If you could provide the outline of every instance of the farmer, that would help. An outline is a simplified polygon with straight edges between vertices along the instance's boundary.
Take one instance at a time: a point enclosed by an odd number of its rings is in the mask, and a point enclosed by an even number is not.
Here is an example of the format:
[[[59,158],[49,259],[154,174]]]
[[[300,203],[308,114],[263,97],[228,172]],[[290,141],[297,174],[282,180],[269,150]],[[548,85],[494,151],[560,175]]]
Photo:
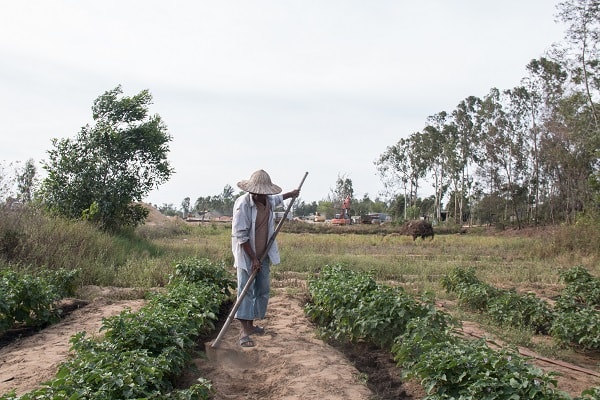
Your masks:
[[[252,272],[257,271],[256,276],[245,296],[241,301],[235,316],[240,322],[241,326],[239,344],[244,347],[251,347],[255,345],[251,335],[255,334],[260,335],[264,334],[264,328],[254,324],[254,319],[261,319],[265,317],[269,296],[270,284],[269,279],[270,265],[280,263],[280,254],[275,240],[261,263],[259,258],[263,255],[269,240],[274,233],[274,209],[285,200],[299,195],[298,189],[282,194],[278,194],[283,190],[278,186],[272,183],[269,174],[263,170],[258,170],[251,175],[250,179],[238,182],[237,186],[247,192],[236,200],[233,209],[232,234],[232,250],[234,258],[234,265],[237,270],[238,292],[238,298],[249,279]]]

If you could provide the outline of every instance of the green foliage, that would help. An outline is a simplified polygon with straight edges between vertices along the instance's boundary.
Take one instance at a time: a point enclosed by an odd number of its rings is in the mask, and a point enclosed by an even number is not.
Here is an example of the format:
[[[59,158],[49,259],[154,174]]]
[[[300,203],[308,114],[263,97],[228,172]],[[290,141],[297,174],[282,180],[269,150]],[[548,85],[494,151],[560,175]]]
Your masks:
[[[488,307],[489,300],[499,295],[499,290],[482,282],[476,277],[474,268],[463,268],[457,267],[452,269],[449,273],[443,276],[441,280],[441,285],[449,292],[455,292],[458,296],[460,305],[472,311],[485,311]]]
[[[233,212],[233,205],[237,197],[244,193],[240,192],[236,197],[234,194],[234,189],[227,183],[220,194],[211,196],[197,198],[191,211],[191,213],[195,212],[202,216],[205,211],[211,211],[226,215],[231,216]]]
[[[442,277],[440,282],[443,288],[450,292],[456,292],[462,287],[476,284],[480,284],[481,282],[476,276],[474,268],[460,268],[458,267],[453,269]]]
[[[37,327],[58,321],[62,312],[58,305],[59,300],[65,297],[73,295],[75,291],[75,281],[79,271],[60,270],[56,271],[47,271],[37,276],[10,270],[0,270],[0,335],[18,323],[33,327]]]
[[[397,287],[380,286],[363,300],[354,312],[356,316],[354,337],[363,338],[383,348],[389,348],[397,337],[405,332],[407,324],[414,318],[424,317],[431,313],[435,313],[434,302],[428,301],[420,302],[404,292],[403,288]]]
[[[95,226],[81,221],[71,221],[58,217],[53,217],[34,207],[27,206],[16,210],[0,209],[0,263],[15,270],[26,269],[32,273],[47,270],[80,270],[78,283],[83,285],[126,286],[140,286],[140,282],[145,282],[145,286],[161,286],[165,284],[170,262],[174,258],[173,254],[165,255],[165,250],[148,239],[134,233],[122,233],[118,235],[112,235],[99,229]]]
[[[378,285],[368,273],[351,271],[339,265],[323,267],[318,276],[312,277],[309,281],[309,291],[312,301],[305,305],[305,313],[322,328],[324,336],[338,340],[352,342],[367,341],[383,348],[390,347],[393,343],[396,337],[405,331],[407,323],[414,318],[423,317],[435,311],[432,302],[421,302],[406,294],[402,288]]]
[[[175,271],[170,280],[178,279],[190,283],[199,283],[203,282],[208,284],[215,285],[220,288],[222,293],[227,293],[237,287],[237,281],[233,274],[226,270],[223,263],[217,264],[208,259],[187,258],[175,264]]]
[[[551,334],[562,343],[578,346],[586,350],[600,350],[600,313],[597,308],[600,304],[600,279],[591,275],[583,266],[576,266],[561,273],[561,280],[568,285],[563,290],[556,303],[557,315],[551,328]]]
[[[600,304],[600,279],[593,277],[584,267],[578,266],[562,272],[560,276],[566,284],[553,309],[544,301],[529,293],[522,295],[510,290],[500,290],[477,280],[472,269],[456,268],[442,279],[442,285],[447,291],[457,293],[461,304],[469,309],[484,313],[500,326],[509,326],[530,329],[538,333],[549,334],[563,344],[580,347],[585,350],[600,350],[600,314],[597,309]]]
[[[564,344],[573,345],[580,347],[586,350],[596,350],[600,349],[600,313],[594,308],[587,307],[567,312],[559,312],[554,320],[550,331],[552,336]]]
[[[555,314],[548,304],[543,300],[538,298],[533,294],[529,293],[522,295],[512,291],[502,291],[500,295],[489,300],[487,308],[487,312],[491,319],[499,325],[530,329],[537,333],[548,334],[555,317]]]
[[[512,290],[502,290],[480,281],[476,276],[473,268],[465,268],[456,267],[441,279],[442,286],[449,292],[455,292],[458,296],[460,305],[470,310],[485,313],[496,323],[502,326],[509,326],[530,329],[536,332],[548,333],[554,317],[554,313],[546,302],[530,294],[519,294]]]
[[[431,350],[432,346],[439,344],[451,344],[457,341],[458,337],[452,334],[453,329],[458,325],[458,321],[454,320],[448,313],[437,311],[428,314],[423,317],[416,317],[407,322],[405,331],[400,339],[396,340],[391,348],[392,353],[397,364],[402,366],[406,371],[410,371],[415,363]]]
[[[36,175],[37,171],[33,159],[28,159],[23,167],[17,171],[16,181],[17,185],[17,198],[24,203],[30,203],[33,199],[36,186]]]
[[[562,282],[568,284],[563,290],[557,302],[557,307],[564,310],[580,307],[591,307],[600,306],[600,278],[594,277],[582,266],[577,266],[561,272],[560,277]]]
[[[495,399],[538,399],[542,400],[561,399],[569,399],[568,395],[555,390],[556,382],[552,374],[548,374],[529,364],[515,351],[508,349],[496,351],[488,347],[484,340],[455,340],[430,342],[425,337],[423,342],[417,344],[422,351],[416,358],[409,360],[404,357],[396,357],[404,371],[404,376],[419,378],[428,396],[424,399],[476,399],[480,400]],[[414,340],[399,345],[394,348],[402,355],[403,346],[416,346]]]
[[[412,220],[419,219],[422,214],[422,213],[419,207],[415,206],[411,206],[407,208],[405,212],[406,218],[407,221]]]
[[[600,387],[593,387],[582,392],[581,397],[577,397],[573,400],[596,400],[600,398]]]
[[[358,307],[363,298],[376,289],[377,284],[369,274],[355,272],[338,265],[325,266],[319,271],[319,275],[308,279],[308,288],[312,301],[305,306],[306,314],[327,332],[329,330],[334,337],[340,337],[348,333],[352,310]]]
[[[118,315],[104,319],[101,330],[105,331],[104,338],[99,341],[88,338],[84,333],[79,333],[71,339],[74,356],[61,365],[55,378],[42,387],[20,397],[10,393],[0,398],[4,400],[13,399],[31,400],[70,399],[209,399],[213,393],[212,385],[205,380],[185,390],[173,391],[173,378],[182,372],[190,358],[198,337],[212,330],[220,307],[227,298],[220,287],[209,282],[218,282],[222,279],[220,271],[215,270],[215,277],[204,271],[203,278],[196,282],[175,278],[169,284],[166,291],[155,294],[146,305],[137,312],[127,310]]]
[[[456,323],[446,314],[436,310],[433,306],[410,298],[402,291],[375,283],[368,274],[352,272],[338,265],[323,267],[320,272],[309,280],[310,303],[305,306],[306,314],[324,329],[327,336],[340,340],[369,342],[390,350],[405,376],[419,379],[427,393],[426,399],[529,399],[552,400],[569,399],[568,395],[555,390],[556,381],[551,373],[547,374],[531,365],[515,351],[508,349],[495,351],[488,347],[484,340],[473,341],[461,339],[451,333]]]
[[[147,89],[132,97],[121,96],[123,90],[118,86],[97,98],[92,108],[95,126],[84,126],[75,139],[53,139],[53,149],[49,151],[49,159],[44,165],[48,175],[42,184],[41,196],[47,207],[58,214],[73,219],[85,219],[96,223],[105,230],[116,231],[124,227],[137,225],[147,217],[147,209],[132,202],[139,201],[151,190],[168,179],[173,172],[167,160],[168,144],[171,138],[166,131],[166,127],[158,115],[148,117],[148,110],[152,97]]]

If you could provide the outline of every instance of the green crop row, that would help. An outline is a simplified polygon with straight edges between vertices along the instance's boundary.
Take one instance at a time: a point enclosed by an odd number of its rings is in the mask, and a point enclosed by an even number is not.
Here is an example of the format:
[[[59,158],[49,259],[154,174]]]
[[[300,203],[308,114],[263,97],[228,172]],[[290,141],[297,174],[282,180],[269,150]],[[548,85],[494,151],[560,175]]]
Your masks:
[[[46,271],[36,276],[26,273],[6,269],[0,271],[0,335],[18,324],[30,327],[40,327],[60,320],[61,310],[58,306],[58,302],[65,297],[73,295],[75,291],[75,280],[79,271],[61,269],[54,271]]]
[[[526,328],[539,333],[548,333],[554,319],[554,312],[546,302],[529,293],[521,295],[512,290],[503,290],[480,281],[476,276],[473,268],[464,269],[457,266],[441,279],[441,283],[447,292],[452,292],[457,294],[459,301],[459,305],[472,311],[485,312],[496,323],[500,325]]]
[[[325,337],[349,342],[368,341],[391,351],[404,377],[417,378],[427,392],[426,400],[457,399],[524,399],[565,400],[570,399],[569,395],[556,389],[556,381],[552,373],[546,373],[530,364],[512,348],[493,350],[482,340],[467,340],[453,333],[459,323],[447,313],[434,309],[433,300],[412,298],[401,290],[376,283],[370,274],[350,271],[340,266],[326,266],[308,280],[310,300],[305,306],[305,312],[320,328]],[[590,399],[600,391],[597,387],[583,393],[575,400]]]
[[[173,381],[182,371],[190,360],[197,339],[212,330],[222,304],[230,298],[230,289],[235,286],[235,281],[227,278],[222,265],[215,265],[207,260],[188,259],[176,265],[166,290],[153,294],[146,305],[136,312],[127,310],[115,316],[104,319],[101,330],[105,334],[101,340],[90,338],[82,331],[71,338],[73,356],[61,365],[55,378],[39,388],[19,397],[13,392],[0,397],[3,400],[20,400],[136,399],[209,399],[213,391],[210,381],[202,380],[185,390],[174,390]]]
[[[530,329],[537,333],[548,334],[564,345],[577,346],[585,350],[600,350],[600,314],[598,310],[600,303],[600,279],[591,276],[585,268],[579,266],[564,271],[559,275],[566,286],[556,300],[554,307],[530,293],[520,295],[514,290],[499,289],[479,280],[476,276],[473,268],[455,268],[441,280],[442,285],[446,290],[457,294],[460,305],[470,310],[485,313],[496,323],[502,326],[510,326]]]
[[[419,302],[409,295],[400,287],[390,287],[377,284],[370,274],[362,272],[356,272],[337,265],[323,267],[318,274],[308,278],[308,285],[311,301],[305,305],[305,312],[309,318],[318,324],[324,337],[348,342],[369,341],[383,348],[390,347],[394,342],[395,338],[403,332],[408,321],[414,318],[424,316],[435,311],[433,303],[429,301]]]

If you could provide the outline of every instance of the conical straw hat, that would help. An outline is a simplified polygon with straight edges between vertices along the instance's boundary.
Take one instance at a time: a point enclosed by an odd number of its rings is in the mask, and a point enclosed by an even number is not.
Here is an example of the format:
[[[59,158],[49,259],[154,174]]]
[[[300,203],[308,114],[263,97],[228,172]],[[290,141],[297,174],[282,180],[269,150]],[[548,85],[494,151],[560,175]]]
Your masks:
[[[269,174],[263,170],[258,170],[251,175],[250,179],[241,181],[236,184],[241,189],[248,192],[258,194],[264,194],[268,195],[281,193],[282,189],[280,187],[272,183]]]

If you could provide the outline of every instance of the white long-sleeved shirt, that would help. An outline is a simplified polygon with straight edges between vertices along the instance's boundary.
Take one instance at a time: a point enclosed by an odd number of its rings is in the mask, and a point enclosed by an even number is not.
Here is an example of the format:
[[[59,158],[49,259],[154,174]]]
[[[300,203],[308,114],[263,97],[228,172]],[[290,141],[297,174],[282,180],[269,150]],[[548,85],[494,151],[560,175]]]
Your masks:
[[[243,249],[242,244],[249,241],[253,250],[255,250],[255,225],[257,213],[257,208],[250,193],[246,193],[238,198],[234,204],[233,210],[232,231],[232,251],[234,258],[234,267],[238,268],[242,268],[251,273],[252,269],[252,260]],[[283,195],[267,195],[267,200],[270,205],[270,211],[268,229],[268,241],[273,235],[275,229],[273,211],[276,207],[283,203]],[[280,263],[280,256],[276,240],[272,244],[267,253],[272,265]],[[257,254],[258,258],[262,255]]]

